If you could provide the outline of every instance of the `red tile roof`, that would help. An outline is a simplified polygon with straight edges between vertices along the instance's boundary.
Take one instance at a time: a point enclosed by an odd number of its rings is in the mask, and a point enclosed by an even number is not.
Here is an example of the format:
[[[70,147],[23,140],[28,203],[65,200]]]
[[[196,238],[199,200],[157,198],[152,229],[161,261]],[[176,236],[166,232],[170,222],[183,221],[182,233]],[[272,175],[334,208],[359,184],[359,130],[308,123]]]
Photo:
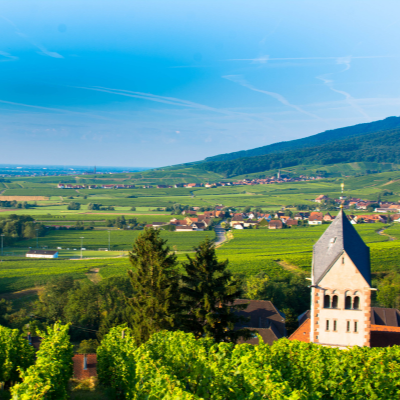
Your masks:
[[[379,325],[371,325],[371,333],[372,331],[387,332],[396,332],[400,333],[400,327],[391,326]]]
[[[74,379],[85,379],[89,378],[93,376],[97,376],[97,354],[87,354],[87,369],[84,369],[84,354],[75,354],[73,358],[73,363]]]
[[[289,340],[296,340],[308,343],[310,342],[311,321],[308,317],[300,326],[289,338]]]

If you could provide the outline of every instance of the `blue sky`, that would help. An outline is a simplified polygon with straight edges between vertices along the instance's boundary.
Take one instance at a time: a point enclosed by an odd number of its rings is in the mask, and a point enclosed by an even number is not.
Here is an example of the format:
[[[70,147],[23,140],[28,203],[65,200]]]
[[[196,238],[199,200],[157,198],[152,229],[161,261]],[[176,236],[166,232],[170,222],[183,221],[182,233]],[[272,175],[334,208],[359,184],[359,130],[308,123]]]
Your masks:
[[[199,160],[212,155],[257,147],[280,141],[304,137],[326,130],[400,115],[400,21],[400,2],[383,0],[263,1],[208,0],[44,1],[2,0],[0,12],[0,126],[1,163],[98,165],[155,167]]]

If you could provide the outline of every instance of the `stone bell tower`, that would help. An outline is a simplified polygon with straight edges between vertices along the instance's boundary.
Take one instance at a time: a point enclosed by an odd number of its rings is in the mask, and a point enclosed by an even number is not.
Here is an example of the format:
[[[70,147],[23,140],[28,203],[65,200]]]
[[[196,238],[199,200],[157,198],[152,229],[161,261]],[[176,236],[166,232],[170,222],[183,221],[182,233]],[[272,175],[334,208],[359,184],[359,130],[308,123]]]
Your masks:
[[[342,208],[337,216],[315,245],[313,249],[312,274],[310,342],[317,343],[323,345],[339,347],[356,346],[370,346],[370,337],[371,287],[370,254],[369,249],[349,221]]]

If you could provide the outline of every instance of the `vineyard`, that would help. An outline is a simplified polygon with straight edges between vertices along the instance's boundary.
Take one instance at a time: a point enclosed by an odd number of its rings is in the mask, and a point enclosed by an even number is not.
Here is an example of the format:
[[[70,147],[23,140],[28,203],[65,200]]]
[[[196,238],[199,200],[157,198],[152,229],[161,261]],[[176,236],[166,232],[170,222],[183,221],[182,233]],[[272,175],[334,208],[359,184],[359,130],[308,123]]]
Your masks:
[[[128,328],[116,327],[104,338],[98,350],[98,371],[100,382],[107,387],[111,387],[126,400],[153,399],[249,399],[293,400],[330,399],[340,400],[357,399],[375,399],[379,400],[400,398],[400,348],[397,346],[385,348],[352,348],[347,351],[284,339],[279,340],[271,346],[264,344],[254,346],[247,344],[215,343],[207,339],[195,339],[193,335],[180,332],[160,332],[152,336],[148,342],[138,348]]]
[[[238,230],[233,232],[233,239],[217,250],[218,256],[223,259],[229,259],[231,271],[240,274],[254,274],[263,271],[274,275],[284,273],[282,268],[276,261],[282,261],[306,271],[310,271],[313,246],[329,225],[322,225],[310,227],[301,227],[289,229],[275,230],[262,229],[256,230]],[[371,248],[372,271],[389,270],[400,261],[396,250],[399,243],[395,241],[390,241],[388,236],[380,235],[376,232],[387,225],[378,223],[372,224],[354,225],[362,238]]]
[[[102,248],[108,248],[108,234],[106,230],[79,231],[73,230],[52,230],[44,237],[39,239],[39,247],[47,246],[50,250],[59,247],[66,249],[80,248],[81,237],[84,237],[83,242],[83,247],[88,249],[95,250]],[[214,238],[216,234],[212,231],[171,232],[163,230],[161,236],[165,239],[167,239],[170,246],[178,251],[190,251],[206,237]],[[110,234],[110,246],[111,250],[130,250],[134,241],[142,231],[130,230],[113,230]],[[31,239],[14,243],[16,248],[21,248],[36,247],[36,239]]]
[[[20,378],[22,382],[15,385],[11,388],[11,392],[13,399],[24,400],[39,400],[43,399],[54,400],[61,400],[67,398],[67,387],[73,371],[72,366],[73,347],[68,334],[69,325],[63,325],[55,324],[54,327],[49,327],[46,333],[41,334],[42,341],[34,363],[30,357],[31,364],[28,368],[20,361],[18,367]],[[24,341],[29,348],[30,347],[26,339],[19,338]]]
[[[339,185],[342,180],[333,178],[319,181],[282,183],[278,185],[236,186],[229,186],[213,188],[198,187],[191,190],[184,188],[157,189],[140,187],[136,179],[130,179],[137,174],[121,174],[118,183],[138,185],[135,189],[96,189],[92,190],[84,189],[57,189],[58,178],[51,177],[31,178],[16,178],[7,183],[2,184],[5,190],[4,196],[45,196],[60,201],[60,195],[65,201],[67,197],[72,196],[83,205],[92,202],[100,202],[104,205],[132,207],[163,207],[178,203],[194,206],[213,206],[220,203],[233,207],[262,207],[266,209],[279,209],[282,205],[307,204],[311,206],[315,205],[312,200],[322,192],[330,197],[337,197]],[[398,172],[385,172],[377,174],[344,179],[347,190],[349,196],[373,200],[384,190],[394,191],[398,190],[400,186],[397,180]],[[191,181],[199,182],[198,177],[190,179],[186,177],[172,179],[168,177],[164,183],[161,175],[172,176],[171,172],[150,171],[136,175],[140,181],[145,174],[149,179],[146,184],[154,185],[158,183],[168,184]],[[76,184],[110,184],[117,182],[109,176],[102,176],[96,177],[82,176],[65,179]],[[397,196],[393,194],[385,198],[390,201],[397,200]],[[204,179],[210,178],[203,170]],[[153,173],[157,175],[157,181],[152,177]],[[213,175],[219,180],[219,176]]]

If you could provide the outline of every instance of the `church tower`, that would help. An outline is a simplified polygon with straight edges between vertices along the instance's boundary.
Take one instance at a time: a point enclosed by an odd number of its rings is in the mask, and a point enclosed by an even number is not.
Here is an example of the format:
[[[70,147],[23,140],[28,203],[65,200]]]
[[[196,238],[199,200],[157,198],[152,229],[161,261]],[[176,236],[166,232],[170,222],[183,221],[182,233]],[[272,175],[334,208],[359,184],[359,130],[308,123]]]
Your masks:
[[[315,245],[313,249],[312,274],[310,342],[317,343],[323,345],[339,347],[356,346],[370,346],[370,339],[371,287],[370,254],[369,249],[349,221],[342,208],[337,216]]]

